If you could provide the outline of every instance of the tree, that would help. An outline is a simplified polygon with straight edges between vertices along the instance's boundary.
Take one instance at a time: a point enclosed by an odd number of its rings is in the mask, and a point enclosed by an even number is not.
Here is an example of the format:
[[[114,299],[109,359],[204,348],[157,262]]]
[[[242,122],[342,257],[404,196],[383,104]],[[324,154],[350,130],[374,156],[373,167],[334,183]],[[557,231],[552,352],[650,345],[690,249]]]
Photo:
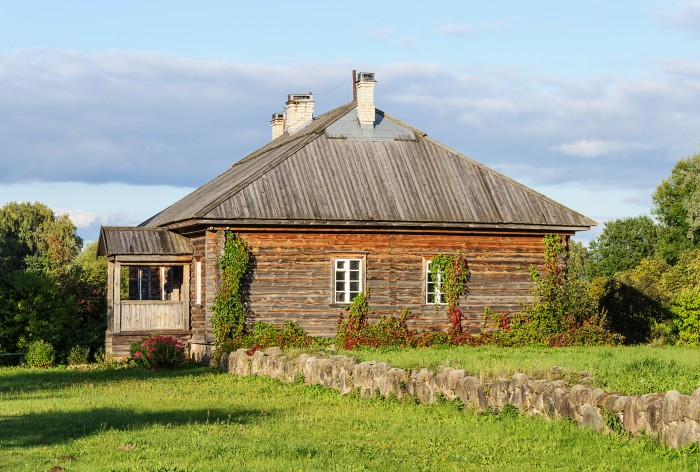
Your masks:
[[[30,342],[41,340],[51,343],[60,358],[65,357],[71,348],[78,345],[96,350],[103,343],[106,324],[106,304],[107,274],[105,258],[96,258],[96,243],[91,244],[80,254],[81,240],[76,234],[76,228],[67,215],[56,216],[50,208],[40,203],[10,203],[0,208],[0,351],[15,351],[25,349]]]
[[[656,190],[652,197],[654,206],[652,212],[661,225],[658,244],[659,254],[670,263],[675,263],[682,251],[695,247],[700,247],[700,154],[695,155],[678,161],[671,172],[671,176],[663,180]]]
[[[56,216],[50,208],[41,203],[12,202],[0,207],[0,257],[3,266],[11,270],[28,267],[37,270],[51,272],[65,267],[79,252],[82,245],[82,239],[76,235],[76,228],[67,215]]]
[[[613,277],[616,273],[634,268],[642,259],[654,256],[657,239],[657,228],[652,219],[647,216],[642,216],[618,219],[608,222],[599,238],[591,242],[589,249],[589,273],[590,277],[601,276]]]
[[[77,344],[83,329],[80,318],[76,316],[78,309],[72,297],[67,297],[47,274],[31,271],[17,270],[0,277],[0,352],[18,352],[26,349],[31,342],[42,340],[51,344],[61,356],[66,355],[72,346]]]
[[[81,253],[76,257],[64,271],[64,275],[58,283],[62,291],[75,302],[76,308],[73,316],[80,320],[81,332],[75,337],[76,343],[88,348],[93,352],[103,345],[106,326],[107,296],[107,261],[105,257],[97,257],[97,241],[93,241],[85,247]]]

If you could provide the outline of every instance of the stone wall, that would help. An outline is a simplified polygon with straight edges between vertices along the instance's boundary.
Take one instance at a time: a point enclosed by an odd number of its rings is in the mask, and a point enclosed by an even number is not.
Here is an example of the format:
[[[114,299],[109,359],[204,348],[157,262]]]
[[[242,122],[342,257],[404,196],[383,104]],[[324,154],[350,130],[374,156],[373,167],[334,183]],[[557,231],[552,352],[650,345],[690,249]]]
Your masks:
[[[387,363],[371,361],[363,362],[344,356],[317,357],[305,354],[292,358],[285,356],[279,348],[271,348],[266,351],[257,351],[250,357],[243,348],[222,359],[221,369],[237,375],[265,375],[288,383],[302,377],[306,384],[316,384],[335,389],[343,395],[357,389],[361,396],[394,395],[399,398],[408,395],[416,397],[422,403],[432,403],[440,396],[449,399],[459,398],[465,406],[480,410],[499,409],[508,404],[516,407],[523,413],[551,418],[569,417],[581,425],[600,431],[610,431],[611,419],[634,436],[643,431],[650,436],[658,438],[672,448],[700,441],[700,387],[691,395],[684,395],[674,390],[665,394],[650,394],[639,396],[610,395],[601,389],[578,385],[567,387],[563,381],[532,380],[522,373],[515,374],[512,379],[501,378],[494,381],[484,381],[461,370],[446,368],[437,374],[427,369],[409,371],[394,367]]]

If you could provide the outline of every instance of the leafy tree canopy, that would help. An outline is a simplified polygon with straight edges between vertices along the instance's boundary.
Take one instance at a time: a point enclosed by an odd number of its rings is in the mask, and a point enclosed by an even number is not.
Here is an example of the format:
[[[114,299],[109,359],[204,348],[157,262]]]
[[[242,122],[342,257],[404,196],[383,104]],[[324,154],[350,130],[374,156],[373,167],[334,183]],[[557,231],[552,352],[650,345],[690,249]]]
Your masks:
[[[67,215],[56,216],[50,208],[41,203],[12,202],[0,207],[0,269],[11,270],[26,267],[47,271],[52,271],[63,267],[71,261],[80,251],[82,240],[76,233],[76,228]]]
[[[638,217],[624,218],[611,221],[606,224],[602,234],[596,240],[592,241],[589,247],[589,275],[594,276],[606,276],[611,277],[619,272],[631,269],[637,265],[645,258],[652,257],[655,253],[657,238],[657,228],[652,219],[644,215]]]
[[[674,263],[683,251],[693,247],[700,247],[700,153],[677,162],[668,178],[663,180],[652,196],[654,205],[652,212],[662,226],[659,236],[659,254],[670,263]]]

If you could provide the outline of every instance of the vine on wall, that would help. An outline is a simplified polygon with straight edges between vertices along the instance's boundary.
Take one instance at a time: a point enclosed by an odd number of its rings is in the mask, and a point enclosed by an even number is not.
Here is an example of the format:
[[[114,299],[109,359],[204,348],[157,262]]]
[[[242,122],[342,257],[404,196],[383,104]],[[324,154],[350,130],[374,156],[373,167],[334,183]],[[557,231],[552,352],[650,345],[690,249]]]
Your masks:
[[[456,337],[462,335],[462,313],[459,309],[459,298],[468,294],[469,290],[468,285],[471,275],[466,258],[459,251],[454,255],[447,255],[441,254],[433,258],[430,264],[431,270],[430,275],[434,283],[438,286],[438,272],[440,275],[440,282],[439,284],[440,292],[445,295],[445,300],[448,306],[448,316],[450,320],[450,327],[449,332],[451,337]]]
[[[250,257],[250,251],[246,241],[233,232],[227,231],[225,235],[225,242],[223,254],[219,262],[222,281],[220,291],[214,302],[213,308],[214,312],[211,320],[215,339],[217,344],[242,336],[245,332],[245,317],[247,309],[244,299],[243,286],[245,277],[249,269]]]

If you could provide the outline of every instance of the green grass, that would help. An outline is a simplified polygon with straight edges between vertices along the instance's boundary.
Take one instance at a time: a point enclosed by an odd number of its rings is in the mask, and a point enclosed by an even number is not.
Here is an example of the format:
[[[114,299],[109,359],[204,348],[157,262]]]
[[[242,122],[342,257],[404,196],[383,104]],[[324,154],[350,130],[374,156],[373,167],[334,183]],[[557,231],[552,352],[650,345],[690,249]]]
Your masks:
[[[353,395],[341,396],[331,390],[297,384],[283,384],[270,379],[238,377],[202,368],[155,373],[133,370],[79,372],[56,369],[41,371],[16,368],[0,368],[0,470],[43,470],[59,466],[69,471],[92,470],[270,470],[274,471],[321,470],[560,470],[698,470],[700,464],[698,452],[668,450],[646,438],[630,440],[579,429],[575,424],[502,414],[477,414],[445,401],[429,406],[393,400],[363,399]]]
[[[700,386],[700,349],[688,347],[661,347],[639,346],[617,347],[529,348],[484,347],[465,347],[425,348],[401,350],[359,350],[341,353],[363,360],[375,360],[388,362],[396,366],[409,369],[426,367],[435,370],[444,367],[462,368],[474,375],[489,379],[500,377],[510,378],[515,372],[523,372],[533,379],[564,378],[572,382],[579,382],[586,377],[593,376],[584,382],[599,386],[609,392],[638,395],[657,392],[664,393],[672,388],[688,395]],[[555,365],[566,370],[563,374],[553,374],[551,370]]]

